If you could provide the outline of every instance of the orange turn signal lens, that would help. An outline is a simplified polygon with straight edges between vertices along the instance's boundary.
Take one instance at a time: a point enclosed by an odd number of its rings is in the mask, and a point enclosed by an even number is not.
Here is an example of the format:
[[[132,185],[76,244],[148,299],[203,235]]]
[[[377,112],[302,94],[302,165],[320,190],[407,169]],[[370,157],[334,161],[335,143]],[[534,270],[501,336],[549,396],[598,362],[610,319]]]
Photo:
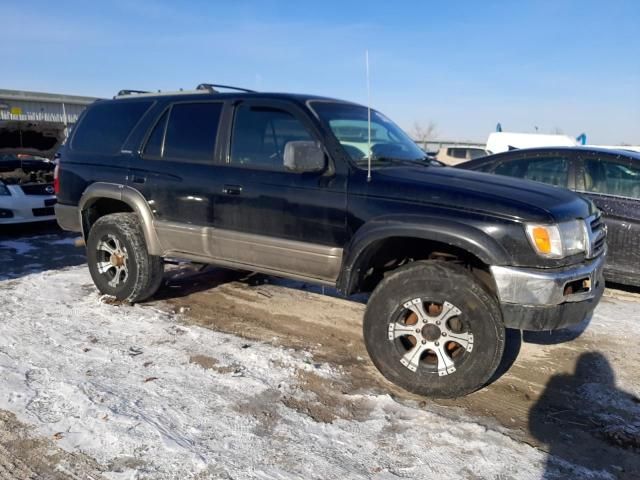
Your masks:
[[[551,253],[551,241],[548,230],[546,228],[537,226],[533,228],[531,233],[534,241],[537,248],[540,253],[547,254]]]

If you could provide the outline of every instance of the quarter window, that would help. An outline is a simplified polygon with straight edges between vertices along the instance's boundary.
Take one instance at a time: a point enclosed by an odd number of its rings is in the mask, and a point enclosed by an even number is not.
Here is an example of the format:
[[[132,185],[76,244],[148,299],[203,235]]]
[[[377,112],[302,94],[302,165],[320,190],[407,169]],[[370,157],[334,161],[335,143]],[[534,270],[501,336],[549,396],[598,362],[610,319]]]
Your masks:
[[[179,103],[172,106],[166,128],[162,158],[181,161],[200,163],[212,163],[213,159],[217,132],[222,108],[222,104],[217,102],[207,102],[205,103]],[[156,142],[160,134],[153,131],[150,140]],[[156,128],[160,128],[161,121]],[[158,146],[151,145],[152,149]]]
[[[597,159],[586,159],[584,162],[584,179],[585,191],[595,193],[634,198],[640,198],[640,167],[599,158]]]
[[[248,165],[260,168],[279,170],[284,170],[284,151],[287,142],[303,140],[310,141],[314,140],[301,122],[288,112],[276,108],[241,105],[236,111],[232,137],[230,163],[237,165]]]
[[[71,147],[74,150],[104,154],[114,154],[119,152],[131,131],[153,102],[147,101],[124,100],[122,101],[109,101],[96,103],[88,109],[73,136]]]

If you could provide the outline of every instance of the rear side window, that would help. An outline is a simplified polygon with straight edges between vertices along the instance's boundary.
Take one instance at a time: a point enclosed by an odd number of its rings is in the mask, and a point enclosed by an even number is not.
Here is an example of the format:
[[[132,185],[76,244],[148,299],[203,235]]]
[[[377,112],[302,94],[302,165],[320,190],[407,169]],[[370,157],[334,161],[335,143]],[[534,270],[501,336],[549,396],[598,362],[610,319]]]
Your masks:
[[[500,165],[494,170],[496,174],[522,178],[567,188],[568,182],[569,161],[566,157],[548,157],[528,158],[518,161],[507,162]]]
[[[216,139],[222,107],[222,103],[216,102],[208,102],[206,103],[184,103],[174,104],[171,109],[164,136],[164,144],[160,149],[162,153],[162,158],[174,160],[201,163],[209,163],[213,162]],[[159,133],[152,132],[150,140],[156,141],[160,137]],[[162,128],[162,122],[158,122],[156,128]]]
[[[448,155],[454,158],[463,159],[465,159],[467,155],[467,149],[461,148],[449,148],[448,151]]]
[[[119,152],[131,131],[151,105],[152,101],[122,101],[120,102],[108,102],[98,103],[88,109],[74,134],[71,146],[73,150],[106,154],[114,154]]]

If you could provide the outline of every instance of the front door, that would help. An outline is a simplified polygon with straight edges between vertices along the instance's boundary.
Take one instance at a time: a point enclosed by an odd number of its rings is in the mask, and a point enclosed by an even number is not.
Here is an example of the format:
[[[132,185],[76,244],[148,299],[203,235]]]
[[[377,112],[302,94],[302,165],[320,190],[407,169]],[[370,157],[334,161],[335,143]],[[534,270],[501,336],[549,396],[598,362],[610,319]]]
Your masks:
[[[294,173],[285,169],[283,154],[287,142],[299,140],[320,141],[320,137],[304,114],[286,102],[267,102],[245,101],[237,104],[234,111],[226,161],[219,171],[219,182],[223,185],[216,197],[214,208],[214,226],[220,243],[229,246],[225,251],[230,257],[274,271],[334,282],[339,272],[343,246],[346,242],[346,172],[335,166],[327,155],[326,169],[320,172]]]
[[[603,154],[598,156],[589,155],[582,158],[581,172],[578,188],[592,200],[603,213],[605,223],[608,229],[607,242],[608,247],[607,266],[608,278],[623,283],[640,284],[640,253],[638,249],[638,239],[640,235],[640,166],[633,164],[630,158],[619,156]]]

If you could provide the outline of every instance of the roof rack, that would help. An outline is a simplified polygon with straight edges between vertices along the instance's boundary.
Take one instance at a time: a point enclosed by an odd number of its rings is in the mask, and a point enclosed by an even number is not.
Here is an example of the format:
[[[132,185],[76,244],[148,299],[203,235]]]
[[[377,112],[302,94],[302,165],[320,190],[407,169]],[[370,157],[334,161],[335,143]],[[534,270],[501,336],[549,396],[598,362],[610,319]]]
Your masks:
[[[151,93],[148,91],[138,90],[128,89],[124,89],[119,91],[116,95],[116,96],[120,96],[136,94],[144,94]]]
[[[197,86],[195,90],[206,90],[212,93],[217,93],[216,87],[226,89],[239,91],[249,93],[257,93],[253,90],[231,86],[225,85],[206,83],[202,83]]]

